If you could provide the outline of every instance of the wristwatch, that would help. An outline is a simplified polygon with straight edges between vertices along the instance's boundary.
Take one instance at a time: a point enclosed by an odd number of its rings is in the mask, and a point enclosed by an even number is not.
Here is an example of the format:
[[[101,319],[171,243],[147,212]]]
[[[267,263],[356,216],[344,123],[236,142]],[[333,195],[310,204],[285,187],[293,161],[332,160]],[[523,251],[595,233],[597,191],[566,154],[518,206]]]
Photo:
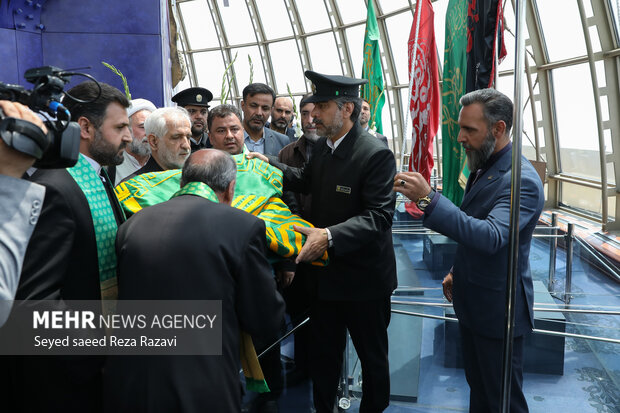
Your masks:
[[[416,202],[416,206],[422,211],[424,212],[425,210],[431,202],[434,195],[435,195],[435,191],[431,188],[431,192],[427,195],[418,199]]]

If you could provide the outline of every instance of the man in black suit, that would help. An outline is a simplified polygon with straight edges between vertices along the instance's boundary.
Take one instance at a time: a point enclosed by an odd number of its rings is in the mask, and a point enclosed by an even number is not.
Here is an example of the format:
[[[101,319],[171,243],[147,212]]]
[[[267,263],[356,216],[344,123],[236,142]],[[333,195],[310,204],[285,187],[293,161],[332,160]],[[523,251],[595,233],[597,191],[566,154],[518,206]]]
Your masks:
[[[93,82],[84,82],[71,89],[69,95],[88,103],[79,103],[67,98],[64,104],[80,127],[80,158],[76,167],[64,169],[37,170],[30,179],[46,187],[46,192],[39,220],[27,249],[22,273],[16,296],[16,300],[55,300],[62,304],[63,300],[97,300],[116,297],[116,259],[106,260],[113,251],[117,227],[123,220],[123,215],[103,166],[120,164],[123,160],[124,147],[132,140],[126,109],[130,104],[124,94],[110,85],[99,83],[101,89]],[[2,366],[10,383],[1,387],[6,391],[3,403],[9,402],[6,411],[37,411],[94,412],[101,410],[101,372],[103,358],[94,356],[13,357]],[[108,217],[107,223],[94,220],[93,216]],[[109,243],[98,244],[96,239],[110,239]],[[99,197],[97,203],[90,196],[96,192]],[[82,178],[75,174],[76,168],[83,172]]]
[[[312,194],[310,220],[316,227],[296,230],[305,234],[307,239],[295,262],[309,263],[328,251],[330,259],[329,265],[325,267],[305,265],[307,272],[317,280],[316,299],[311,309],[311,324],[313,343],[311,350],[311,375],[313,383],[314,401],[317,412],[331,412],[335,401],[348,329],[361,361],[363,376],[361,411],[383,411],[389,404],[389,376],[387,328],[390,320],[390,295],[396,287],[396,266],[391,231],[395,202],[392,186],[395,169],[394,156],[385,145],[362,129],[358,121],[361,105],[359,86],[365,80],[325,75],[306,70],[306,77],[312,81],[314,94],[307,100],[315,104],[312,114],[319,136],[323,136],[314,146],[312,157],[302,168],[287,167],[273,159],[269,161],[283,170],[285,190]]]
[[[206,148],[212,148],[207,131],[207,119],[209,111],[209,102],[213,99],[213,95],[208,89],[200,87],[192,87],[182,91],[173,96],[171,100],[181,107],[187,110],[191,119],[191,130],[192,136],[190,140],[191,148],[191,152]]]
[[[370,124],[371,114],[370,105],[366,99],[362,99],[362,107],[359,118],[359,122],[363,129],[372,135],[379,139],[388,147],[387,137],[380,133],[370,128],[369,122]]]
[[[188,114],[185,109],[177,107],[169,107],[167,108],[160,108],[151,113],[145,121],[145,131],[151,150],[151,156],[147,163],[141,168],[123,180],[123,182],[145,173],[162,171],[172,169],[180,169],[185,161],[191,153],[190,140],[191,136],[191,122]]]
[[[222,300],[222,356],[111,356],[106,367],[106,411],[115,412],[157,411],[166,412],[240,412],[239,351],[240,328],[251,334],[255,340],[262,338],[273,341],[277,335],[284,309],[283,301],[277,290],[266,255],[265,225],[262,221],[247,213],[230,206],[234,193],[236,165],[229,153],[207,148],[192,154],[183,168],[181,187],[187,192],[168,201],[145,209],[131,218],[119,231],[117,241],[119,269],[119,295],[120,299],[157,300]],[[219,203],[203,198],[195,188],[207,188],[216,193]],[[205,240],[209,240],[207,249],[203,248]]]

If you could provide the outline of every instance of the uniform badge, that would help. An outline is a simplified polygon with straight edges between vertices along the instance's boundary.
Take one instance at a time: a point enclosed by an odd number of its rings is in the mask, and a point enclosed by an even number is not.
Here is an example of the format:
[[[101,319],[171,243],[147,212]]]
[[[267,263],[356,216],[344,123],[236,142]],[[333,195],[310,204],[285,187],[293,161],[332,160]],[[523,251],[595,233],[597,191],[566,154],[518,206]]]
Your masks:
[[[351,194],[351,188],[346,186],[337,185],[336,188],[336,192],[344,193],[347,194]]]
[[[201,97],[203,96],[199,94],[197,95],[196,96],[196,101],[198,102],[202,102],[203,97]]]
[[[315,87],[314,83],[311,84],[311,89],[313,94],[316,94],[316,85]]]

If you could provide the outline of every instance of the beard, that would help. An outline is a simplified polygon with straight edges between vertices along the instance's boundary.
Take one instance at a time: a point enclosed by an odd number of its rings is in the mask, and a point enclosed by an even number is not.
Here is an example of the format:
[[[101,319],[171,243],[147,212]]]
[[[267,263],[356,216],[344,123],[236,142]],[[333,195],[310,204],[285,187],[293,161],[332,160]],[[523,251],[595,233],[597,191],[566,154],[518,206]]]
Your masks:
[[[201,126],[203,127],[198,126],[194,126],[192,123],[191,132],[192,136],[196,138],[199,138],[204,132],[206,128],[206,125]]]
[[[496,142],[495,138],[491,132],[488,132],[486,137],[480,148],[481,149],[475,149],[467,148],[471,150],[467,154],[467,164],[468,168],[471,172],[475,172],[483,167],[494,151]]]
[[[278,118],[273,121],[273,124],[279,129],[286,129],[288,126],[288,120],[284,118]]]
[[[343,126],[344,122],[342,111],[338,110],[335,115],[332,124],[328,126],[323,123],[319,120],[315,120],[315,125],[317,126],[317,130],[319,130],[319,124],[323,127],[324,131],[322,135],[329,139],[333,137],[340,131]]]
[[[307,127],[302,126],[302,129],[304,137],[308,140],[312,142],[316,142],[320,137],[319,136],[316,132],[316,129],[309,130]]]
[[[189,157],[190,153],[183,155],[179,155],[169,151],[163,146],[159,152],[159,157],[160,157],[164,167],[171,169],[181,169],[185,162],[185,160]]]
[[[144,157],[150,155],[151,151],[146,135],[140,140],[133,138],[129,144],[128,147],[129,152],[130,152],[136,156]]]
[[[94,139],[90,146],[89,150],[92,157],[96,162],[103,166],[120,165],[124,159],[123,155],[126,142],[122,141],[120,145],[116,147],[108,141],[104,140],[103,135],[100,130],[96,130]]]

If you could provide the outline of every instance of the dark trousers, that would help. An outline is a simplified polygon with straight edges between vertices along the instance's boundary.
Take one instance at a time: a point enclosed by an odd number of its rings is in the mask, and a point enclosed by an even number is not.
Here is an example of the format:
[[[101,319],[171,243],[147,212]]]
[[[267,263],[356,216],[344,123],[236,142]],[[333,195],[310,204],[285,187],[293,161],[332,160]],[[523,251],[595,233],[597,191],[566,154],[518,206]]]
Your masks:
[[[310,319],[312,338],[310,371],[313,382],[313,390],[314,402],[317,413],[332,413],[337,394],[338,381],[342,370],[343,356],[346,340],[346,330],[348,330],[360,360],[362,369],[362,399],[359,412],[382,412],[389,404],[390,382],[389,373],[387,328],[390,321],[390,296],[383,299],[368,301],[319,301],[313,304]]]
[[[503,340],[485,337],[477,334],[467,327],[460,325],[460,332],[462,341],[463,357],[466,378],[470,388],[470,404],[469,411],[473,413],[495,413],[500,411],[503,355]],[[523,336],[514,337],[511,374],[510,413],[528,413],[528,407],[522,390],[523,378]]]

